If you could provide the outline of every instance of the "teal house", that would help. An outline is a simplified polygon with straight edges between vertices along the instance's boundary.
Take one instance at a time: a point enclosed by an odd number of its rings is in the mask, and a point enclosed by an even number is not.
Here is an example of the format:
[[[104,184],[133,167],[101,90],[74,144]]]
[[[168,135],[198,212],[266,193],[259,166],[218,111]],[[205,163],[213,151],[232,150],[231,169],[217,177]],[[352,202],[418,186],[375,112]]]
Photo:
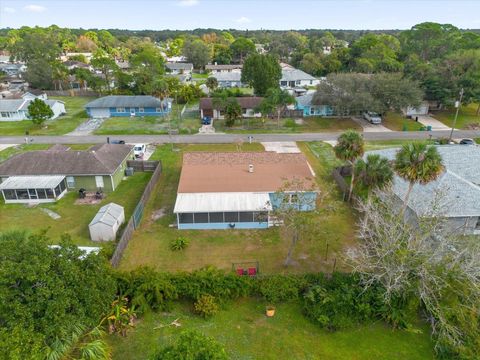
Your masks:
[[[304,95],[300,96],[296,98],[296,103],[295,110],[303,110],[303,117],[314,116],[330,116],[334,115],[333,108],[328,105],[313,105],[312,102],[314,92],[311,92]]]
[[[317,193],[314,175],[304,155],[300,153],[250,152],[220,153],[192,152],[184,154],[182,169],[174,210],[177,220],[177,229],[260,229],[276,225],[275,214],[278,209],[295,207],[298,211],[313,211],[316,207]]]
[[[161,100],[152,96],[141,95],[139,96],[117,95],[112,95],[110,96],[102,97],[94,100],[86,104],[85,108],[88,115],[93,118],[126,117],[159,116],[164,116],[171,112],[172,107],[170,99],[165,99]]]

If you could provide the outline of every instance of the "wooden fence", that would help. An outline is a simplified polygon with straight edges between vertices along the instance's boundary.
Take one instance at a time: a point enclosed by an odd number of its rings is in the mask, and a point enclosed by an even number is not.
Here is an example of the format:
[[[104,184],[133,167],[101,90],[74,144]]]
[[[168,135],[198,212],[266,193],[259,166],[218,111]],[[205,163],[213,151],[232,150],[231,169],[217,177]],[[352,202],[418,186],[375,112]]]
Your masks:
[[[66,90],[46,90],[45,93],[49,96],[71,96],[69,97],[78,96],[84,96],[95,97],[99,96],[99,93],[89,90],[72,89],[68,89]]]
[[[123,231],[114,253],[110,261],[113,267],[117,267],[129,242],[132,237],[134,232],[139,226],[142,218],[145,205],[149,200],[154,189],[162,173],[162,165],[160,161],[148,161],[148,163],[155,164],[155,167],[152,176],[144,190],[143,194]],[[138,163],[143,161],[136,160],[132,162]],[[136,170],[137,171],[152,171],[150,170]],[[144,169],[148,167],[140,167]]]
[[[154,172],[156,169],[159,163],[159,161],[152,161],[132,160],[127,160],[127,167],[131,167],[135,170],[133,171],[148,172]]]

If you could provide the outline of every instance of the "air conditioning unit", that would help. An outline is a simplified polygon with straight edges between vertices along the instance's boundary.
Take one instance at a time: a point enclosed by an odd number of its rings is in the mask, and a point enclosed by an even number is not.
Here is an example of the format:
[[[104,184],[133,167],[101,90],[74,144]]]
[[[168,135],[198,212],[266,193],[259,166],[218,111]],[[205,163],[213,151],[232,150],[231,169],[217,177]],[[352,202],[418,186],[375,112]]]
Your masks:
[[[134,173],[134,168],[132,167],[127,167],[125,170],[125,175],[128,176],[132,176]]]

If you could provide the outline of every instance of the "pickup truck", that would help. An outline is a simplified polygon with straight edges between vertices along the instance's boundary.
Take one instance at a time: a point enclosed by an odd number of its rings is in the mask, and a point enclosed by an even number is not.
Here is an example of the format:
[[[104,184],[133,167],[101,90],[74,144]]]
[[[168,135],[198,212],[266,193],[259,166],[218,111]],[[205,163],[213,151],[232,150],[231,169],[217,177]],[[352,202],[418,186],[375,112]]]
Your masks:
[[[377,113],[368,111],[367,111],[363,113],[363,118],[373,124],[381,124],[382,120],[381,115]]]

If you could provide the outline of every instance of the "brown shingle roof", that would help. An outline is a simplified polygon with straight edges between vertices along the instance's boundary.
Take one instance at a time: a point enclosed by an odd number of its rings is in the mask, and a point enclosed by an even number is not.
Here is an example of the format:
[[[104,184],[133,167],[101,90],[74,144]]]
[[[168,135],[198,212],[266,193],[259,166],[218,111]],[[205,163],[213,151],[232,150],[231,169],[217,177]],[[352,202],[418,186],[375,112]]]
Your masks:
[[[270,152],[238,152],[224,153],[192,152],[184,154],[182,170],[178,189],[178,193],[227,192],[271,192],[276,191],[284,187],[286,182],[299,181],[298,186],[302,188],[290,190],[309,190],[315,187],[315,182],[305,156],[301,154],[281,154]],[[249,164],[254,166],[253,174],[249,172]]]
[[[236,97],[235,99],[237,100],[240,105],[242,109],[255,109],[260,104],[263,99],[263,97]],[[212,98],[201,98],[200,101],[199,105],[200,109],[206,110],[210,110],[213,109],[212,100]]]
[[[64,149],[56,150],[31,151],[13,156],[4,162],[0,164],[0,176],[41,175],[108,175],[112,174],[131,152],[133,146],[118,144],[99,144],[86,151],[65,151]]]

